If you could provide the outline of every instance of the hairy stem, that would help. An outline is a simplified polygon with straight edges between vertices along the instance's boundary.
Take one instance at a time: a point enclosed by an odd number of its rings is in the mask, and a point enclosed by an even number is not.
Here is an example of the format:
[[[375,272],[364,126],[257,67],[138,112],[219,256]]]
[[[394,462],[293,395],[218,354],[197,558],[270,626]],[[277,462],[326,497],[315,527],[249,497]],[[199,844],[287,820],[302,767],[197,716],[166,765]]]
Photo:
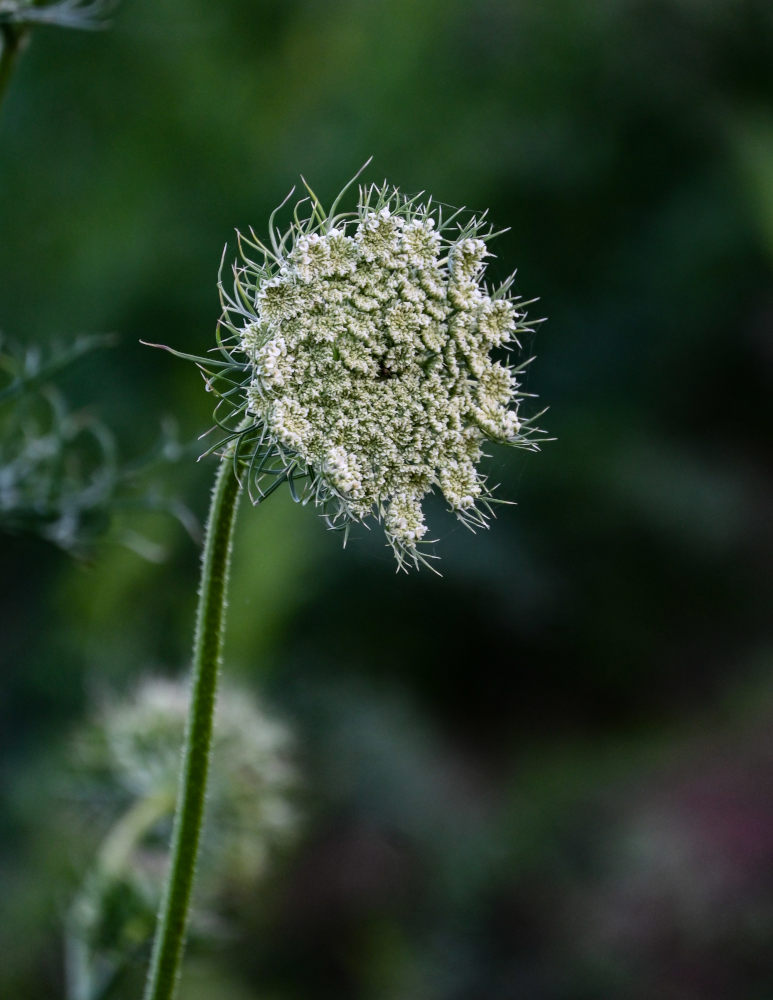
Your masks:
[[[235,474],[230,452],[220,462],[213,491],[203,554],[194,646],[193,684],[183,756],[180,788],[172,836],[170,869],[158,921],[144,1000],[172,1000],[178,982],[202,822],[211,748],[216,691],[223,641],[227,585],[234,527],[241,486]]]
[[[0,24],[0,106],[1,106],[17,59],[25,44],[28,32],[26,27],[21,27],[10,24]]]

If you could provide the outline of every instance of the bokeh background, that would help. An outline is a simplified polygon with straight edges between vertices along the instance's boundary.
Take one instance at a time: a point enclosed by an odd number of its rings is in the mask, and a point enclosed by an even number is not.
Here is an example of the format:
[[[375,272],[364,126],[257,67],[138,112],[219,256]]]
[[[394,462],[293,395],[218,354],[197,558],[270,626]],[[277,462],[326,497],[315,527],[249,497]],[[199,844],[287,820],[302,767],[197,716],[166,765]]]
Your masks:
[[[304,833],[265,883],[234,900],[230,932],[190,957],[185,997],[230,1000],[536,1000],[772,998],[773,993],[773,637],[771,626],[771,382],[773,357],[773,10],[767,0],[422,0],[125,0],[107,33],[37,30],[15,76],[0,120],[0,328],[26,345],[89,331],[117,332],[118,346],[86,357],[67,375],[68,398],[109,423],[127,457],[147,450],[170,415],[187,443],[209,426],[209,402],[194,367],[138,344],[141,338],[201,354],[211,344],[218,308],[215,281],[222,248],[237,228],[260,227],[302,172],[324,201],[372,154],[369,177],[481,210],[510,231],[498,241],[500,277],[517,265],[519,293],[541,298],[532,315],[550,317],[525,349],[537,355],[526,386],[551,408],[542,422],[556,439],[537,456],[497,451],[489,473],[519,505],[502,508],[490,532],[473,536],[436,510],[443,576],[399,576],[378,532],[358,531],[348,547],[281,492],[258,511],[242,508],[236,548],[225,671],[256,690],[296,730],[306,783]],[[126,691],[147,672],[178,674],[186,668],[195,595],[198,549],[174,520],[125,511],[86,564],[23,535],[0,540],[2,805],[0,820],[0,995],[30,998],[61,996],[61,916],[99,831],[83,834],[61,789],[70,739],[100,690]],[[163,483],[203,518],[214,465],[189,459],[158,470]],[[117,541],[130,530],[165,548],[165,562],[147,562]]]

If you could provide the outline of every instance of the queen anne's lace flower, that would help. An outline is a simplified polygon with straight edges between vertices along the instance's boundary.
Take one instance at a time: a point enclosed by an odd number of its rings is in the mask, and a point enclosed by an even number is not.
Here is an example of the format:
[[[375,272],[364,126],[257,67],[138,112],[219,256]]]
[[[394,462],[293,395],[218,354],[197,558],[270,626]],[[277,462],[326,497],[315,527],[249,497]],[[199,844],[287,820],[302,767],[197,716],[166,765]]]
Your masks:
[[[527,330],[522,302],[510,295],[512,277],[493,290],[483,281],[492,233],[482,219],[452,212],[385,186],[361,189],[356,212],[336,213],[340,196],[327,214],[313,194],[295,208],[293,224],[280,236],[271,218],[268,245],[254,235],[240,238],[241,260],[233,266],[234,293],[222,291],[221,349],[225,361],[202,364],[219,399],[220,422],[238,439],[237,461],[248,465],[252,496],[256,502],[285,480],[298,500],[315,500],[332,526],[345,527],[374,515],[382,524],[400,564],[427,560],[419,546],[427,532],[421,500],[437,487],[453,511],[467,526],[485,525],[492,498],[478,467],[485,440],[534,450],[536,429],[519,416],[518,371],[506,360],[519,332]]]
[[[293,801],[299,788],[299,775],[292,761],[294,749],[292,734],[285,724],[268,713],[245,689],[226,685],[217,702],[212,753],[213,778],[208,799],[209,831],[205,840],[207,866],[222,879],[244,880],[261,874],[273,849],[293,838],[300,820]],[[171,819],[179,778],[180,747],[189,706],[189,691],[181,682],[153,677],[143,679],[130,699],[107,702],[79,746],[82,769],[108,779],[114,788],[121,788],[130,801],[157,800],[164,804],[151,833]],[[95,786],[95,797],[105,793]]]

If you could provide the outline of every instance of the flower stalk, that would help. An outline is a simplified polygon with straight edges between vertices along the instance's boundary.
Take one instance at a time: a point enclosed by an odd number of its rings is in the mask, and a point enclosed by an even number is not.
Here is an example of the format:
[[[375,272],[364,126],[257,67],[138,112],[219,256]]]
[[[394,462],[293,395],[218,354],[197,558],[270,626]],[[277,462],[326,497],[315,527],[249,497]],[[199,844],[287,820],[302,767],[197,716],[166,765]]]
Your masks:
[[[213,490],[203,553],[194,645],[193,686],[184,749],[178,801],[172,835],[170,868],[159,916],[144,1000],[173,1000],[179,976],[202,824],[212,741],[214,712],[219,669],[221,661],[226,609],[226,597],[234,529],[241,489],[230,450],[221,459]]]
[[[8,23],[0,23],[0,106],[1,106],[17,60],[24,46],[28,31],[27,26]]]

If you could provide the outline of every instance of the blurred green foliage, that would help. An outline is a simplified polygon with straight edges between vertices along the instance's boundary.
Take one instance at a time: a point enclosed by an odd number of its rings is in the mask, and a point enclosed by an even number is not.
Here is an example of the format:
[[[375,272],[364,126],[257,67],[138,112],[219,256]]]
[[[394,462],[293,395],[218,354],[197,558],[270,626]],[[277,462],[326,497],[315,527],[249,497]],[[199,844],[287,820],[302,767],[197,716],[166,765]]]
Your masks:
[[[117,452],[115,439],[108,425],[87,410],[73,411],[58,384],[64,373],[95,349],[108,346],[112,338],[94,335],[42,351],[35,343],[24,350],[0,344],[0,533],[37,536],[80,558],[89,557],[97,543],[108,537],[122,511],[155,511],[170,514],[197,540],[200,527],[180,499],[163,495],[151,480],[164,465],[184,459],[186,450],[177,441],[173,422],[166,419],[152,452],[128,464]],[[163,551],[128,526],[110,537],[152,561],[163,558]]]
[[[217,312],[216,269],[234,228],[258,228],[302,171],[324,201],[372,153],[375,177],[479,210],[512,229],[499,240],[502,276],[518,265],[517,292],[540,296],[549,321],[526,350],[539,354],[526,386],[552,407],[543,422],[558,439],[536,457],[496,452],[490,471],[519,506],[503,509],[490,532],[473,537],[439,513],[444,578],[397,578],[383,541],[364,531],[347,546],[280,493],[258,512],[245,507],[238,527],[226,671],[258,686],[294,720],[305,744],[313,820],[305,843],[258,898],[237,900],[239,934],[189,965],[190,996],[380,1000],[596,1000],[706,1000],[773,996],[773,807],[770,461],[773,346],[773,10],[767,0],[512,0],[226,1],[126,0],[108,33],[87,36],[37,28],[12,80],[0,122],[0,325],[10,339],[33,346],[75,330],[116,330],[120,346],[91,357],[65,387],[74,405],[96,408],[131,455],[151,446],[163,415],[174,415],[185,441],[207,429],[210,404],[193,369],[138,344],[140,338],[199,354],[211,345]],[[39,542],[2,540],[3,807],[0,822],[0,994],[35,999],[61,992],[60,915],[101,831],[84,830],[59,781],[67,738],[96,686],[125,685],[154,665],[186,663],[199,554],[173,521],[147,528],[171,556],[160,566],[107,546],[86,570]],[[159,481],[203,515],[213,465],[189,462],[159,472]]]

